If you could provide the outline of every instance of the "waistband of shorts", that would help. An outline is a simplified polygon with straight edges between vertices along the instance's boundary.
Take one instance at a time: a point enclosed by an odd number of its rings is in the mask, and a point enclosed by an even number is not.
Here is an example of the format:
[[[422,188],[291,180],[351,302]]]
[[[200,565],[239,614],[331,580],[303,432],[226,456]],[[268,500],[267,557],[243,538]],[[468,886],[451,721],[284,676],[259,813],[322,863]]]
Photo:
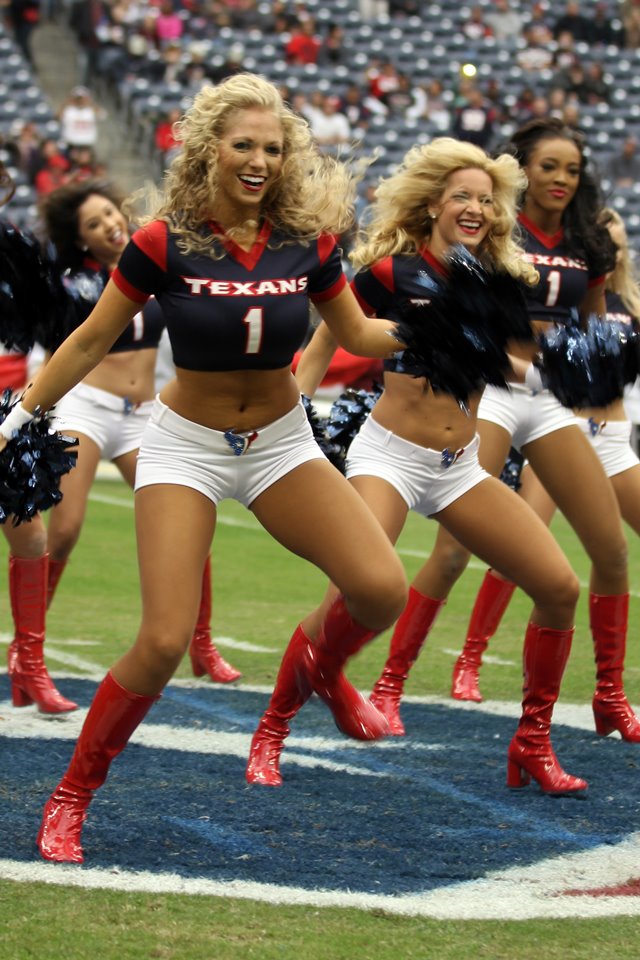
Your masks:
[[[169,407],[156,395],[151,416],[151,422],[161,424],[182,438],[204,445],[218,452],[224,452],[233,455],[235,451],[225,434],[230,433],[213,429],[184,418]],[[253,442],[262,447],[266,444],[273,443],[290,434],[301,424],[309,422],[301,400],[293,408],[280,418],[254,430],[243,431],[234,435],[241,439],[245,438],[250,441],[243,452],[247,452]]]
[[[146,407],[150,408],[153,402],[152,400],[137,402],[132,402],[128,397],[121,397],[108,391],[83,383],[81,383],[72,389],[72,394],[81,399],[86,399],[99,406],[117,413],[128,414],[137,410],[140,410]]]
[[[583,417],[578,414],[576,418],[581,428],[587,435],[594,436],[603,435],[629,438],[631,431],[631,423],[629,420],[597,421],[592,418]]]
[[[366,428],[378,442],[392,452],[404,457],[422,461],[431,465],[447,468],[462,457],[467,457],[477,451],[479,444],[479,437],[477,433],[468,444],[463,447],[455,449],[447,448],[440,450],[424,447],[400,437],[383,427],[370,415],[365,423]]]

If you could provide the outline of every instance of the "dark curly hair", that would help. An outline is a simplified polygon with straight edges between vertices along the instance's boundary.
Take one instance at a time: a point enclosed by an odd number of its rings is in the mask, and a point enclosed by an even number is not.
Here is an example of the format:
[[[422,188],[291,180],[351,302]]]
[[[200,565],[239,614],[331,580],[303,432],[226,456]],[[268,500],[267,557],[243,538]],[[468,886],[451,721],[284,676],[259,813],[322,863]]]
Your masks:
[[[608,274],[615,267],[615,247],[601,218],[604,202],[598,180],[589,166],[584,135],[557,118],[547,117],[529,121],[515,131],[508,142],[501,147],[501,152],[511,153],[523,168],[527,166],[534,150],[541,141],[547,139],[564,139],[573,143],[580,153],[580,170],[579,183],[575,195],[563,213],[562,223],[566,239],[576,254],[586,260],[595,275]]]
[[[57,259],[61,267],[75,269],[80,267],[84,259],[84,254],[79,245],[78,224],[78,211],[90,196],[97,195],[107,198],[120,210],[126,197],[109,181],[91,178],[66,184],[56,189],[42,198],[39,205],[39,212],[47,238],[54,246]]]

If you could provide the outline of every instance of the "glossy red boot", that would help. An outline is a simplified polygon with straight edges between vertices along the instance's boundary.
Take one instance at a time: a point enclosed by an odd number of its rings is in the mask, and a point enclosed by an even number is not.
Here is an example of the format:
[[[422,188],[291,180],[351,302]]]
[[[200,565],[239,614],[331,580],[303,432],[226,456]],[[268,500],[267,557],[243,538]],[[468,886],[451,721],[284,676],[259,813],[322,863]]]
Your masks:
[[[584,794],[588,786],[587,782],[565,772],[560,765],[551,745],[550,735],[552,712],[558,697],[561,681],[569,654],[574,630],[544,628],[530,622],[526,632],[523,658],[524,666],[524,692],[522,716],[508,751],[507,787],[519,788],[527,785],[533,777],[543,792],[553,795],[577,795]]]
[[[378,631],[371,631],[352,619],[347,609],[343,598],[339,597],[331,606],[320,629],[319,635],[315,643],[308,643],[298,668],[297,678],[301,696],[313,691],[327,704],[333,715],[337,727],[347,736],[361,740],[374,740],[387,736],[389,729],[387,718],[349,682],[342,671],[346,661],[375,636]]]
[[[415,662],[435,620],[440,610],[446,601],[442,599],[433,599],[420,593],[414,588],[410,586],[407,604],[396,624],[391,641],[389,655],[381,675],[376,683],[370,696],[370,701],[386,717],[389,724],[389,734],[396,736],[405,736],[405,729],[400,714],[400,705],[405,683],[411,668]]]
[[[629,704],[624,692],[623,681],[629,601],[629,594],[607,596],[590,594],[590,622],[594,645],[597,674],[597,684],[592,704],[597,734],[605,736],[617,729],[623,739],[630,742],[640,742],[640,721]]]
[[[210,557],[208,555],[205,565],[202,582],[201,602],[196,626],[189,650],[193,674],[197,677],[207,674],[214,683],[229,683],[235,681],[241,676],[241,672],[232,666],[225,660],[212,642],[210,628],[212,606]]]
[[[109,672],[100,685],[87,715],[67,771],[44,807],[43,818],[37,841],[41,855],[49,861],[83,863],[83,852],[81,844],[81,832],[94,791],[104,783],[112,760],[123,750],[133,733],[158,697],[143,696],[125,690]]]
[[[8,650],[8,664],[11,683],[13,705],[19,707],[35,703],[41,713],[58,714],[77,710],[77,704],[62,696],[53,683],[45,665],[43,651],[45,632],[48,555],[33,559],[9,556],[9,585],[12,613],[15,629],[15,638]]]
[[[282,777],[280,773],[280,757],[284,746],[284,742],[290,731],[289,722],[306,702],[307,697],[300,692],[297,682],[297,668],[310,641],[303,632],[302,627],[298,625],[284,654],[279,670],[274,690],[267,709],[260,720],[252,739],[245,776],[248,783],[274,787],[282,785]]]
[[[479,672],[483,655],[490,640],[497,630],[507,607],[515,590],[515,584],[496,576],[490,568],[486,573],[476,599],[470,620],[464,647],[454,666],[451,693],[452,697],[461,701],[482,702],[482,696],[479,687]]]
[[[52,602],[62,575],[67,564],[66,560],[60,561],[49,558],[49,563],[47,587],[47,610]]]

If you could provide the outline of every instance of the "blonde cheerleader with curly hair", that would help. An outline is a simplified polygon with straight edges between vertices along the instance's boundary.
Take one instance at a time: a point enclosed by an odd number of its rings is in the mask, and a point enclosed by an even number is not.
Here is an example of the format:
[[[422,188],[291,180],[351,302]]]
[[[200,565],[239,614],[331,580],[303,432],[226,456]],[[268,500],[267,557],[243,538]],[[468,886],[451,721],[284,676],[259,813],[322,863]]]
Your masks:
[[[37,844],[44,859],[82,862],[81,830],[93,792],[105,781],[111,761],[124,747],[174,673],[189,644],[196,620],[203,569],[215,529],[218,502],[231,497],[245,505],[279,543],[317,566],[338,585],[341,593],[318,628],[315,657],[306,679],[328,705],[345,734],[376,739],[387,732],[386,718],[345,680],[341,668],[352,652],[396,619],[406,600],[406,575],[387,537],[354,489],[325,458],[313,436],[291,368],[292,357],[306,336],[312,300],[338,341],[351,352],[384,358],[398,348],[388,336],[397,326],[389,320],[366,318],[346,280],[336,239],[352,217],[353,184],[344,166],[317,154],[308,124],[293,114],[272,84],[257,76],[242,73],[201,91],[179,126],[182,150],[171,166],[154,212],[132,236],[91,314],[62,345],[2,426],[7,439],[38,407],[49,409],[97,364],[150,296],[155,296],[166,319],[177,376],[160,390],[143,435],[136,470],[136,524],[142,596],[142,621],[135,644],[115,663],[95,694],[68,769],[45,806]]]
[[[533,670],[531,691],[524,701],[521,722],[509,748],[508,785],[520,786],[533,776],[548,794],[584,793],[586,782],[563,771],[550,744],[551,719],[571,641],[579,583],[563,553],[540,519],[514,492],[483,469],[478,460],[477,414],[484,386],[480,384],[464,405],[445,390],[434,391],[428,378],[417,375],[407,352],[385,362],[384,391],[348,451],[346,476],[395,544],[410,510],[435,520],[469,549],[510,575],[531,598],[534,604],[526,640],[536,665],[543,661],[545,681]],[[378,185],[366,234],[354,248],[351,259],[359,269],[351,284],[366,314],[387,316],[403,300],[425,301],[429,282],[446,280],[449,252],[460,244],[489,270],[521,280],[525,286],[537,283],[538,275],[513,239],[518,198],[527,181],[515,158],[505,155],[493,159],[476,146],[441,137],[428,145],[412,148],[397,171]],[[284,658],[274,694],[254,736],[247,771],[250,783],[280,784],[279,759],[289,722],[303,701],[292,679],[300,635],[313,633],[338,589],[332,584],[323,606],[302,622]],[[394,722],[403,683],[429,628],[445,601],[444,596],[423,594],[419,580],[411,585],[408,603],[397,625],[385,671],[371,698]],[[312,395],[335,348],[335,337],[325,325],[321,325],[304,354],[296,374],[303,391]],[[458,317],[450,315],[452,329]]]

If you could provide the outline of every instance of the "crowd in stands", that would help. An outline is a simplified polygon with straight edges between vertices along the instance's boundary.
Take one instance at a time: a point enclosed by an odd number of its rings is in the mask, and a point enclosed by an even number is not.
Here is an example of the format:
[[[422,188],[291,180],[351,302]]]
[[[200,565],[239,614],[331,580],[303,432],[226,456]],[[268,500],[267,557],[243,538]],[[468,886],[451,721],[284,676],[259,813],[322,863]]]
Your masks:
[[[534,116],[556,115],[587,134],[601,175],[613,184],[630,187],[636,182],[638,129],[630,121],[624,137],[591,139],[621,91],[610,52],[635,53],[640,44],[640,0],[568,1],[562,7],[547,0],[494,0],[463,8],[449,0],[427,5],[409,0],[335,0],[331,3],[247,0],[74,0],[56,14],[66,19],[76,35],[82,58],[84,87],[76,87],[58,115],[60,133],[56,142],[32,122],[17,122],[3,134],[12,161],[39,194],[64,179],[101,168],[94,149],[101,109],[89,88],[123,116],[137,144],[143,143],[155,159],[158,176],[178,148],[172,125],[199,87],[246,69],[264,73],[277,82],[296,110],[307,118],[323,150],[354,151],[383,158],[370,166],[371,177],[386,173],[413,141],[445,133],[492,150],[517,125]],[[17,12],[22,0],[5,0],[6,21],[27,58],[24,26]],[[442,57],[441,47],[457,50],[456,61]],[[81,140],[72,140],[84,124]]]

